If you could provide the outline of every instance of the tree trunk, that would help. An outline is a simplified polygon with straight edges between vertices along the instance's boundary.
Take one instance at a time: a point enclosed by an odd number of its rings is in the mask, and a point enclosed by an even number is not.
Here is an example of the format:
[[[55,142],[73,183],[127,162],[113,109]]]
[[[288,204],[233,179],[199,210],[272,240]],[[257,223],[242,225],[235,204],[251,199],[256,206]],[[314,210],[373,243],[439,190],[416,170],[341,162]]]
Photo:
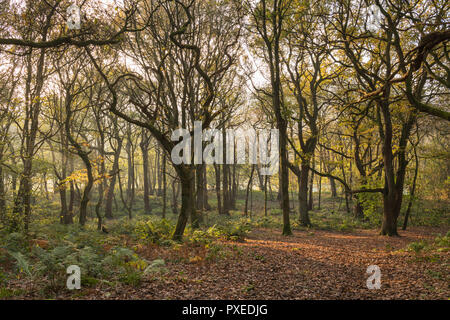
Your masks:
[[[313,210],[313,200],[314,202],[313,195],[313,190],[314,178],[314,174],[315,173],[311,172],[309,186],[309,195],[308,206],[308,210]]]
[[[72,181],[70,181],[69,186],[69,195],[68,214],[68,218],[71,225],[73,222],[74,212],[75,192],[74,182]],[[73,172],[74,168],[73,159],[71,156],[69,160],[70,166],[70,171]]]
[[[60,214],[60,223],[63,224],[68,224],[67,218],[68,214],[67,202],[66,193],[66,186],[64,185],[60,185],[59,187],[58,185],[60,197],[60,203],[61,207]]]
[[[93,184],[93,179],[92,168],[89,160],[87,156],[83,155],[84,156],[81,156],[87,170],[88,181],[84,189],[80,204],[80,210],[79,221],[80,225],[84,226],[87,220],[87,207],[88,205],[90,192],[92,188]]]
[[[150,214],[152,210],[149,199],[150,193],[150,184],[149,177],[150,179],[149,170],[149,166],[148,143],[148,139],[145,135],[145,128],[144,130],[142,140],[140,144],[141,152],[142,150],[143,164],[143,177],[144,199],[144,213],[146,214]]]
[[[98,200],[95,209],[96,215],[98,220],[97,229],[97,230],[101,230],[102,228],[102,223],[101,208],[103,200],[103,196],[104,190],[103,192],[103,187],[102,183],[99,183],[98,188]]]
[[[113,218],[112,208],[115,188],[117,176],[119,173],[119,165],[120,155],[122,147],[122,141],[123,141],[121,137],[116,137],[117,142],[118,142],[114,155],[113,166],[110,172],[110,182],[107,193],[107,197],[105,207],[105,216],[108,220]]]
[[[281,191],[282,202],[283,218],[283,235],[292,235],[290,224],[290,220],[289,189],[289,174],[287,152],[287,141],[286,128],[284,124],[285,121],[282,121],[283,125],[280,129],[279,144],[280,142],[281,174],[281,184],[282,182]]]
[[[162,216],[165,220],[166,216],[167,206],[167,191],[166,172],[166,155],[164,152],[163,157],[162,169],[163,191],[162,189],[163,203]]]
[[[258,178],[259,186],[260,191],[264,191],[265,189],[265,180],[263,175],[261,175],[261,172],[259,164],[256,169],[257,169],[257,174]]]
[[[196,196],[196,207],[198,211],[203,212],[204,208],[204,192],[205,194],[204,185],[204,175],[203,170],[204,164],[200,164],[196,166],[196,187],[197,191]]]
[[[251,189],[253,180],[253,176],[255,169],[255,165],[252,165],[252,167],[249,179],[247,186],[246,193],[245,208],[244,212],[246,217],[247,215],[248,217],[248,205],[249,193]]]
[[[178,201],[179,189],[178,184],[176,179],[173,179],[172,184],[172,211],[174,214],[178,214]]]
[[[199,223],[196,220],[195,206],[194,197],[192,191],[195,187],[194,180],[194,174],[193,169],[186,166],[177,166],[176,168],[180,179],[181,189],[181,197],[182,199],[181,208],[177,223],[173,237],[173,240],[181,241],[182,239],[188,218],[191,217],[192,224]]]
[[[354,217],[361,220],[362,219],[364,218],[364,212],[362,204],[360,200],[358,199],[356,199],[356,202],[353,210],[354,212]]]
[[[412,186],[410,190],[410,195],[407,209],[405,215],[404,222],[402,228],[402,230],[406,230],[407,228],[408,221],[414,199],[416,187],[416,183],[418,174],[419,164],[419,159],[418,157],[416,148],[414,146],[415,164],[415,168],[413,181]]]
[[[408,116],[407,122],[402,126],[401,135],[398,145],[397,162],[393,153],[393,129],[389,107],[389,104],[382,102],[380,106],[384,120],[383,158],[385,178],[385,191],[383,195],[384,205],[384,213],[381,234],[391,236],[398,236],[397,227],[397,220],[400,213],[403,197],[404,182],[408,163],[406,156],[406,150],[411,129],[417,118],[417,112],[413,111]],[[397,166],[397,170],[395,170],[395,163]]]
[[[268,191],[267,189],[268,177],[267,174],[264,178],[264,214],[266,218],[268,214],[267,201],[268,203]]]
[[[220,165],[214,164],[215,172],[215,178],[216,176],[215,183],[216,187],[217,203],[218,213],[221,214],[222,214],[222,209],[221,190],[220,176],[221,174],[220,169]]]
[[[397,227],[397,220],[399,215],[400,209],[396,202],[396,198],[392,195],[386,195],[384,202],[384,208],[382,225],[381,230],[381,235],[398,236]]]
[[[337,196],[337,191],[335,179],[330,177],[329,180],[331,192],[331,197],[336,198]]]
[[[126,145],[127,157],[127,170],[128,174],[127,175],[127,185],[126,202],[130,209],[132,209],[134,201],[135,193],[135,185],[134,162],[134,155],[133,148],[131,140],[131,133],[129,130],[128,135],[128,137]]]
[[[209,203],[208,202],[208,193],[207,176],[206,165],[203,165],[203,181],[204,185],[203,188],[204,192],[203,197],[204,200],[203,207],[205,210],[210,211],[211,209],[211,207]]]
[[[159,198],[162,194],[162,184],[161,165],[161,152],[158,146],[156,149],[157,150],[156,165],[157,183],[157,190],[156,194]]]
[[[236,169],[236,164],[233,164],[232,177],[229,179],[233,182],[231,182],[230,199],[230,205],[232,210],[236,210],[237,209],[236,206],[237,188]]]
[[[298,180],[299,186],[299,192],[298,196],[299,202],[299,223],[303,226],[307,227],[311,226],[308,209],[308,180],[309,166],[302,164],[301,167],[301,171],[300,176]]]
[[[2,221],[3,217],[4,217],[6,208],[5,193],[4,179],[3,170],[2,166],[0,164],[0,221]],[[0,158],[1,160],[1,156]]]

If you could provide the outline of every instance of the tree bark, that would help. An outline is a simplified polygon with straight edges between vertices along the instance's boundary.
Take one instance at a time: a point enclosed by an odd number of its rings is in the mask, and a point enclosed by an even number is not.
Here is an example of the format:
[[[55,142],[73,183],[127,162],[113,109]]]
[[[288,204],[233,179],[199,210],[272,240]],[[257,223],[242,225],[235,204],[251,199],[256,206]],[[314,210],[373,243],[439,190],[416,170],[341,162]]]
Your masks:
[[[149,140],[146,134],[146,130],[144,129],[143,128],[142,139],[140,146],[141,150],[143,159],[143,174],[144,208],[144,213],[147,214],[151,214],[152,209],[150,205],[150,199],[149,201],[150,191],[150,184],[149,177],[150,179],[149,170],[149,156],[148,154]]]
[[[180,179],[181,189],[181,200],[182,200],[180,212],[173,237],[173,240],[180,241],[182,240],[183,234],[189,217],[191,217],[191,222],[193,225],[198,224],[198,222],[195,211],[195,206],[194,197],[192,191],[195,187],[194,180],[194,170],[188,166],[182,165],[178,165],[176,168]]]
[[[314,174],[312,171],[310,175],[309,188],[309,195],[308,206],[308,210],[312,210],[313,208],[313,200],[314,202],[313,193],[314,175]]]
[[[196,188],[197,192],[196,193],[196,205],[197,209],[201,212],[203,212],[204,208],[204,192],[205,194],[204,185],[204,175],[203,170],[204,164],[200,164],[196,166]]]
[[[299,223],[303,226],[307,227],[311,226],[308,209],[308,180],[309,166],[302,163],[300,177],[298,178],[299,188],[298,198],[299,200]]]
[[[331,197],[336,198],[337,196],[337,191],[335,179],[330,177],[329,180],[331,192]]]
[[[417,153],[416,147],[414,147],[415,164],[415,168],[413,181],[412,186],[410,190],[410,196],[407,209],[405,215],[404,222],[402,227],[402,231],[407,229],[408,222],[410,215],[411,210],[414,199],[418,174],[419,166],[419,159]]]
[[[255,165],[252,165],[252,167],[249,179],[246,190],[245,211],[244,209],[245,216],[248,216],[248,205],[249,193],[251,189],[253,181],[253,176],[255,169]]]
[[[178,203],[179,189],[178,184],[176,179],[173,179],[172,182],[172,211],[174,214],[178,214]]]
[[[113,203],[114,193],[117,177],[119,173],[119,166],[120,154],[122,149],[122,145],[123,139],[118,135],[116,136],[117,146],[114,155],[113,166],[110,172],[110,176],[111,176],[107,194],[107,197],[105,207],[105,216],[108,220],[113,218],[112,207]]]
[[[217,199],[217,203],[218,213],[221,214],[222,214],[222,208],[221,189],[221,182],[220,178],[221,174],[220,165],[214,164],[215,172],[215,183]]]
[[[162,178],[163,188],[162,193],[163,201],[162,216],[164,220],[166,218],[167,204],[167,190],[166,171],[166,155],[164,152],[163,156],[162,171]]]

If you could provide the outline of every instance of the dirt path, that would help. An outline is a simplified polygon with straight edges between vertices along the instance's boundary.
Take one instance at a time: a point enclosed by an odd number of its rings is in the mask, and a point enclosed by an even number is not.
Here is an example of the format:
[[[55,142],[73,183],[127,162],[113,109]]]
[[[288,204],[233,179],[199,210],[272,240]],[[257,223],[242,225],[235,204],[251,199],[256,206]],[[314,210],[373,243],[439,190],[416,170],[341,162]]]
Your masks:
[[[446,299],[450,298],[449,279],[449,252],[440,254],[440,261],[418,261],[415,252],[397,252],[406,247],[408,243],[422,239],[433,238],[435,233],[445,233],[446,229],[414,228],[403,233],[401,238],[390,238],[378,236],[375,231],[361,230],[348,234],[327,231],[295,232],[292,237],[283,237],[275,230],[261,229],[253,231],[244,243],[225,243],[235,248],[229,250],[233,255],[214,262],[208,262],[201,257],[201,252],[190,252],[190,262],[168,263],[168,273],[152,280],[146,280],[140,288],[107,289],[103,288],[90,293],[98,298],[145,299]],[[381,272],[381,290],[369,290],[366,286],[367,275],[366,270],[369,265],[379,265]],[[160,251],[148,250],[149,259],[168,254]],[[195,253],[201,258],[192,258]]]

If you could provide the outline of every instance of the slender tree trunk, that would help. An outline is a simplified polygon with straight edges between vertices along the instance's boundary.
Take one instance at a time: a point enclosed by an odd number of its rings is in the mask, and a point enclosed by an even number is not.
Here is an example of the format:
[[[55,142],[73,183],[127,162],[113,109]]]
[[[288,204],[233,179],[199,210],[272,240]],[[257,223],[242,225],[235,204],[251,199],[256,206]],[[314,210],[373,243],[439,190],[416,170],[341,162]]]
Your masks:
[[[287,138],[285,122],[280,120],[279,123],[281,125],[279,129],[280,133],[279,135],[281,166],[281,189],[283,217],[283,235],[292,235],[290,223],[290,219],[289,190],[289,174],[287,152]],[[281,115],[277,116],[281,118]]]
[[[83,194],[80,203],[80,210],[79,221],[80,225],[84,226],[87,220],[87,207],[88,205],[90,192],[92,188],[93,184],[93,180],[92,167],[87,155],[83,154],[82,156],[81,153],[79,154],[83,161],[86,167],[87,171],[88,181],[83,191]]]
[[[117,136],[116,139],[118,144],[117,145],[114,155],[113,166],[110,172],[110,177],[111,175],[109,186],[108,188],[106,201],[105,208],[105,216],[108,220],[113,218],[112,208],[115,188],[117,177],[119,173],[119,165],[120,155],[122,148],[122,142],[123,142],[122,138]]]
[[[197,189],[196,198],[196,206],[198,211],[202,213],[204,209],[204,177],[203,168],[204,164],[200,164],[196,166],[196,191]]]
[[[48,185],[47,177],[47,173],[44,173],[42,178],[43,180],[42,179],[43,185],[43,189],[45,196],[46,200],[50,200],[49,196]]]
[[[311,170],[309,186],[309,197],[308,206],[308,210],[313,210],[313,205],[314,207],[313,200],[314,202],[313,193],[314,175],[314,174]]]
[[[252,217],[253,213],[253,182],[250,188],[250,217]],[[252,178],[253,180],[253,177]]]
[[[2,221],[5,214],[6,208],[5,189],[4,180],[3,169],[1,165],[0,166],[0,221]],[[1,160],[1,156],[0,158]]]
[[[264,178],[264,214],[266,218],[268,214],[267,201],[268,203],[268,191],[267,189],[268,177],[267,174]]]
[[[14,199],[16,197],[17,183],[17,174],[13,173],[12,172],[11,185],[12,193]]]
[[[121,200],[124,206],[128,213],[128,217],[130,221],[132,218],[132,207],[128,205],[127,198],[126,200],[123,193],[123,189],[122,185],[120,171],[117,176],[118,177],[118,181],[120,194]]]
[[[281,171],[281,164],[280,166],[280,172],[278,182],[278,187],[277,196],[276,200],[280,202],[280,207],[282,204],[282,188]]]
[[[161,152],[158,146],[157,148],[157,155],[156,160],[157,168],[156,166],[157,178],[157,183],[158,185],[156,194],[158,197],[162,195],[162,184],[161,165]]]
[[[126,144],[128,171],[127,186],[126,200],[127,204],[130,208],[130,211],[132,208],[134,203],[135,191],[135,185],[134,162],[134,157],[133,146],[131,140],[131,128],[129,127],[127,143]]]
[[[253,182],[253,176],[255,169],[255,165],[252,165],[252,167],[250,175],[247,186],[246,193],[245,208],[244,212],[246,217],[247,215],[248,217],[248,206],[249,192],[251,191],[251,187]]]
[[[143,177],[144,199],[144,208],[145,214],[150,214],[152,210],[150,203],[149,197],[150,193],[150,184],[149,177],[150,179],[149,170],[149,166],[148,143],[148,139],[145,134],[145,128],[143,131],[143,135],[142,140],[140,144],[141,152],[142,150],[143,164]]]
[[[163,203],[162,216],[165,220],[166,216],[167,206],[167,190],[166,171],[166,153],[163,154],[162,172],[163,188],[162,193],[163,191],[162,197],[163,195]]]
[[[217,199],[218,213],[221,214],[222,214],[222,209],[221,190],[221,184],[220,177],[221,173],[220,169],[220,165],[214,164],[215,172],[215,176],[216,178],[215,183]]]
[[[60,223],[63,224],[68,224],[67,221],[68,211],[66,193],[66,187],[65,185],[61,185],[57,187],[59,188],[60,202],[61,207],[60,214]]]
[[[204,198],[203,196],[204,201],[203,206],[205,210],[210,211],[211,209],[211,207],[209,203],[208,202],[208,193],[207,174],[206,165],[203,165],[203,179],[204,187],[203,185],[204,194]]]
[[[329,180],[331,192],[331,197],[336,198],[337,196],[337,191],[335,179],[330,177]]]
[[[157,182],[157,172],[159,169],[158,165],[157,146],[155,146],[154,160],[154,164],[151,169],[152,174],[151,185],[151,195],[158,195],[157,190],[156,184]]]
[[[345,200],[346,210],[347,214],[351,214],[350,204],[349,199],[349,194],[344,186],[343,188],[342,186],[342,192],[344,196]],[[341,164],[341,169],[344,181],[347,181],[345,170],[344,166],[342,165]],[[343,158],[342,161],[344,160]]]
[[[75,194],[75,190],[74,183],[75,182],[71,181],[69,183],[69,195],[68,214],[68,218],[69,224],[72,224],[73,222],[74,212]],[[70,172],[73,172],[74,168],[73,158],[71,157],[69,158],[70,168]]]
[[[321,201],[322,181],[322,177],[320,176],[317,178],[319,179],[318,184],[318,208],[316,209],[320,210],[321,208]]]
[[[98,188],[98,200],[95,209],[96,214],[98,223],[97,224],[97,230],[101,230],[102,228],[102,221],[101,208],[103,200],[103,196],[104,192],[102,183],[99,183]]]
[[[402,231],[407,229],[408,222],[410,215],[411,210],[414,199],[417,179],[419,167],[419,159],[418,157],[416,148],[414,146],[415,164],[415,168],[413,181],[412,186],[410,190],[410,195],[407,209],[405,215],[404,222],[402,227]]]
[[[236,172],[236,164],[233,164],[232,177],[231,189],[230,194],[231,196],[230,203],[231,201],[230,205],[233,210],[234,210],[238,209],[236,207],[237,187]]]
[[[179,189],[178,184],[176,179],[173,179],[172,182],[172,211],[174,214],[178,214],[178,203]]]
[[[298,196],[299,202],[299,214],[300,212],[299,223],[303,226],[307,227],[311,226],[308,209],[308,180],[309,166],[305,164],[301,164],[301,171],[300,176],[298,181],[299,183],[299,192]]]
[[[263,175],[261,175],[261,172],[259,164],[256,169],[257,169],[257,174],[258,178],[259,186],[260,191],[264,191],[265,185],[265,180]]]

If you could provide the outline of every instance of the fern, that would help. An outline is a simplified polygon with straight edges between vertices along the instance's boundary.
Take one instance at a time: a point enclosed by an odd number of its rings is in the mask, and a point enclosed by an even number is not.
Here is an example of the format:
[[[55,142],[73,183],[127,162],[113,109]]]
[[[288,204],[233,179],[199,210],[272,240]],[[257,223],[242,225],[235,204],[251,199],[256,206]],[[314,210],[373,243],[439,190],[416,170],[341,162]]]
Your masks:
[[[30,276],[31,278],[32,274],[30,270],[29,264],[25,257],[22,253],[18,252],[14,252],[8,251],[9,254],[16,260],[16,264],[19,270],[24,272],[29,276]]]

